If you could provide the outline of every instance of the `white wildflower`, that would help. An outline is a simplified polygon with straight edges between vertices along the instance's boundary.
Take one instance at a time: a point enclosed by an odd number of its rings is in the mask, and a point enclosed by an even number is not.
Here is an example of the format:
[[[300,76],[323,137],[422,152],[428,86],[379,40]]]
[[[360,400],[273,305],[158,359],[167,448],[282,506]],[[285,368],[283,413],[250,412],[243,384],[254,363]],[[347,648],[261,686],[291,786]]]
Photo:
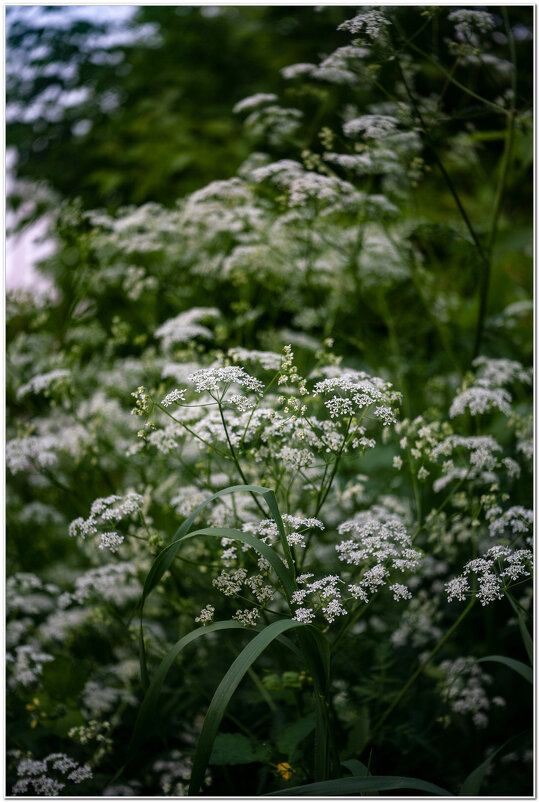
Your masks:
[[[238,610],[232,616],[233,619],[237,620],[245,626],[256,626],[256,624],[260,614],[257,608],[250,609]]]
[[[238,113],[249,112],[256,108],[269,104],[275,103],[279,98],[274,94],[266,93],[258,93],[247,97],[238,102],[233,108],[233,113]]]
[[[194,307],[164,322],[155,332],[154,336],[162,341],[165,350],[178,343],[187,343],[197,337],[202,337],[206,339],[213,339],[213,332],[205,326],[201,325],[201,321],[212,320],[219,317],[220,313],[216,308],[208,307]]]
[[[17,398],[20,399],[31,393],[38,394],[48,390],[52,386],[56,383],[59,383],[63,380],[67,379],[70,375],[72,371],[65,369],[57,369],[44,374],[39,374],[35,376],[28,382],[19,388],[17,392]]]
[[[453,418],[463,414],[469,409],[471,415],[483,414],[496,409],[508,416],[511,414],[511,396],[507,391],[501,388],[490,389],[483,387],[474,386],[465,390],[454,398],[449,411],[449,416]]]
[[[207,624],[212,622],[214,617],[215,609],[212,605],[208,604],[201,610],[199,614],[195,619],[195,623],[200,623],[205,626]]]
[[[412,598],[412,595],[408,587],[402,584],[398,584],[389,585],[389,590],[392,590],[394,600],[398,602],[399,601],[404,599],[408,600]]]
[[[175,389],[170,392],[163,398],[161,402],[162,406],[167,407],[174,403],[179,402],[185,401],[185,390]]]
[[[386,29],[391,23],[384,14],[379,11],[373,10],[360,13],[354,17],[344,22],[338,26],[338,30],[343,30],[348,31],[353,34],[359,34],[363,33],[372,40],[376,40]]]

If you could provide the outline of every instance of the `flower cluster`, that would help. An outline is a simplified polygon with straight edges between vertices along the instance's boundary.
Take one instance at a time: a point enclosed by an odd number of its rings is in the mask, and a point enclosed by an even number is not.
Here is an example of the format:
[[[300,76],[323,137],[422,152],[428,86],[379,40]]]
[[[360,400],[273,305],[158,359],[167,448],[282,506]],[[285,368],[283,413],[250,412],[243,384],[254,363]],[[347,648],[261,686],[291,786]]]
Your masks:
[[[88,536],[99,536],[98,548],[116,552],[124,540],[124,536],[114,531],[101,531],[103,527],[118,523],[125,519],[140,515],[144,502],[143,496],[135,493],[129,493],[124,497],[116,495],[97,499],[92,503],[90,515],[86,520],[80,517],[72,521],[69,527],[69,535],[84,540]]]
[[[31,758],[25,758],[18,763],[17,770],[19,778],[12,788],[13,795],[21,795],[30,793],[41,796],[57,796],[66,784],[57,778],[56,773],[70,783],[77,784],[93,777],[93,773],[89,765],[81,765],[76,761],[63,753],[52,753],[42,760],[35,760]]]
[[[442,683],[442,692],[450,706],[452,711],[462,715],[471,714],[474,725],[479,728],[485,728],[488,723],[488,717],[486,713],[492,705],[503,707],[506,703],[502,697],[497,696],[490,700],[484,687],[492,683],[492,677],[481,670],[473,658],[463,657],[453,661],[445,659],[438,668],[445,674]]]
[[[533,557],[530,549],[522,549],[514,550],[509,547],[501,545],[496,545],[487,550],[483,556],[473,559],[466,564],[461,575],[449,581],[445,586],[449,602],[455,599],[462,601],[468,596],[475,595],[484,606],[496,600],[503,598],[504,593],[510,586],[521,578],[530,576],[530,570]]]

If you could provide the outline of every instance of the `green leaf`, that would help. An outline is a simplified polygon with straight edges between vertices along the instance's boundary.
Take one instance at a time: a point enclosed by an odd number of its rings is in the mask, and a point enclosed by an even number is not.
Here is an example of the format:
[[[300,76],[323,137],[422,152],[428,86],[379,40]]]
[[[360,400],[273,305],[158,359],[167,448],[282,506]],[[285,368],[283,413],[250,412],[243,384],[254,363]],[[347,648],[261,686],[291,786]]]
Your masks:
[[[525,622],[525,616],[523,612],[519,607],[507,590],[505,594],[517,616],[522,639],[531,665],[533,665],[534,650],[533,643]]]
[[[254,762],[263,762],[269,760],[271,750],[268,744],[258,744],[254,743],[244,735],[238,734],[221,733],[216,737],[209,762],[212,765],[233,765],[246,764]]]
[[[424,791],[429,794],[439,796],[452,796],[449,792],[438,786],[419,779],[404,777],[374,777],[349,777],[288,788],[268,794],[270,796],[329,796],[356,795],[364,791],[379,791],[405,789]]]
[[[313,770],[315,780],[326,781],[330,768],[330,741],[333,751],[333,756],[337,765],[336,749],[332,740],[332,732],[329,720],[326,700],[330,679],[330,652],[328,640],[321,632],[312,627],[298,632],[298,639],[310,671],[313,677],[315,691],[314,696],[316,714]]]
[[[157,555],[145,580],[141,602],[142,608],[147,597],[156,586],[173,561],[177,553],[180,542],[187,533],[198,516],[210,503],[226,495],[238,492],[247,492],[262,495],[266,502],[271,513],[276,521],[280,532],[285,532],[273,491],[259,486],[245,485],[238,485],[225,488],[210,496],[191,513],[177,530],[172,539],[171,543]],[[288,544],[285,537],[284,540],[289,552]]]
[[[497,662],[506,666],[519,674],[532,684],[533,684],[533,671],[531,667],[517,660],[503,656],[497,655],[490,655],[477,660],[477,663],[486,662]]]
[[[277,503],[273,491],[259,486],[243,485],[239,485],[225,488],[210,496],[191,513],[177,530],[172,539],[171,543],[157,555],[146,577],[140,602],[139,653],[141,679],[144,690],[148,687],[148,677],[145,648],[143,634],[143,612],[146,599],[172,564],[180,547],[181,541],[189,535],[189,530],[200,513],[212,502],[226,495],[238,492],[249,492],[255,494],[262,495],[268,505],[270,512],[276,521],[292,575],[288,573],[276,553],[270,547],[258,540],[248,536],[253,541],[245,540],[246,535],[236,530],[228,530],[234,532],[233,539],[240,540],[251,545],[261,553],[271,564],[280,578],[288,599],[295,589],[294,579],[295,575],[294,566]],[[199,530],[199,533],[208,533],[209,530]]]
[[[183,637],[167,652],[155,674],[152,681],[147,690],[137,716],[126,759],[126,765],[133,759],[137,750],[144,741],[150,729],[151,722],[158,710],[158,699],[165,679],[176,658],[186,646],[199,638],[212,632],[228,629],[246,629],[238,621],[223,621],[201,627]]]
[[[54,660],[45,664],[42,669],[41,680],[42,687],[49,693],[51,697],[64,702],[69,698],[76,698],[83,688],[89,675],[88,665],[80,661],[74,661],[64,654],[59,654],[54,656]]]
[[[311,713],[286,727],[280,734],[277,739],[277,746],[280,751],[287,755],[288,759],[293,759],[297,748],[300,742],[311,733],[315,726],[315,715]]]
[[[486,772],[495,757],[511,743],[522,736],[522,733],[512,737],[501,746],[466,777],[459,790],[459,796],[477,796],[482,782]]]
[[[188,795],[195,795],[199,790],[204,779],[204,775],[212,752],[213,744],[226,708],[232,696],[248,669],[273,640],[283,633],[294,628],[309,626],[296,621],[288,619],[275,622],[267,626],[248,644],[234,661],[219,685],[212,699],[205,717],[203,725],[194,756],[192,772]]]
[[[349,760],[342,761],[342,765],[350,771],[353,776],[358,777],[364,777],[369,775],[369,770],[367,766],[360,761],[356,759],[347,759]]]
[[[271,547],[249,534],[235,529],[223,528],[217,528],[212,527],[197,530],[183,535],[182,540],[186,540],[196,536],[201,536],[234,539],[247,544],[259,552],[270,564],[279,578],[288,600],[293,593],[296,587],[287,569],[284,565],[280,557]]]
[[[85,720],[79,710],[73,709],[69,709],[60,717],[49,722],[45,722],[45,726],[49,729],[56,735],[62,738],[67,738],[70,730],[74,727],[82,726],[85,724]]]

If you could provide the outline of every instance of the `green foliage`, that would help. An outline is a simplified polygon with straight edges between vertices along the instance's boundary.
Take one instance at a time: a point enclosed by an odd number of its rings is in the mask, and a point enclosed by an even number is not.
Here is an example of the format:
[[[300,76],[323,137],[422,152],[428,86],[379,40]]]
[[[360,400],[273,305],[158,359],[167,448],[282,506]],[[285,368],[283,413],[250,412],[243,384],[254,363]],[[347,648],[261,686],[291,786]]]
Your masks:
[[[8,95],[19,111],[8,123],[8,141],[18,149],[18,178],[46,181],[57,195],[49,213],[57,247],[40,268],[51,284],[50,293],[7,295],[7,439],[7,786],[15,795],[225,795],[530,794],[527,735],[530,719],[533,484],[531,126],[530,8],[365,7],[347,21],[351,8],[220,7],[138,7],[133,24],[152,23],[154,36],[104,47],[107,26],[49,9],[10,25],[9,59],[37,71],[8,69]],[[32,103],[58,81],[62,93],[87,85],[92,93],[72,107],[29,113]],[[48,201],[43,186],[26,184],[37,209]],[[77,69],[54,78],[56,61]],[[86,133],[72,127],[85,118],[93,125]]]
[[[232,765],[245,764],[255,762],[264,762],[268,759],[270,750],[268,746],[263,744],[253,744],[245,735],[239,734],[220,733],[216,736],[211,756],[209,761],[210,765]]]

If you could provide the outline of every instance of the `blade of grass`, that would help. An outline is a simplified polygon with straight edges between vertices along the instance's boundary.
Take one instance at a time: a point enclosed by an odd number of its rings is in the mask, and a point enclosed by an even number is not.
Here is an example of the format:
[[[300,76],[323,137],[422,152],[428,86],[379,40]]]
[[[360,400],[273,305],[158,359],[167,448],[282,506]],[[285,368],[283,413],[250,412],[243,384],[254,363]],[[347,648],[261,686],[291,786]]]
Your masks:
[[[518,605],[509,592],[505,590],[505,594],[517,616],[522,639],[531,665],[533,666],[534,649],[533,642],[526,625],[525,620],[525,616],[522,610]]]
[[[233,694],[244,676],[254,662],[273,640],[285,632],[295,628],[309,626],[296,621],[288,619],[270,624],[247,645],[229,668],[218,687],[213,697],[205,717],[202,729],[195,752],[189,791],[189,796],[197,794],[202,784],[215,739],[225,710]]]
[[[145,601],[147,597],[159,582],[165,572],[170,566],[178,551],[183,540],[196,536],[225,537],[243,542],[257,550],[270,564],[274,569],[282,585],[288,601],[295,589],[295,583],[281,559],[271,547],[249,534],[232,529],[216,528],[208,528],[188,532],[189,527],[194,519],[194,512],[179,529],[174,541],[162,550],[152,565],[146,579],[140,603],[139,652],[141,679],[145,690],[148,686],[148,676],[143,635],[143,613]],[[189,526],[184,525],[189,521]],[[234,488],[226,488],[230,491]],[[260,490],[263,488],[254,488]]]
[[[495,757],[511,743],[521,737],[524,733],[520,733],[507,741],[494,752],[474,770],[466,778],[460,788],[458,796],[470,796],[474,797],[479,795],[479,790],[483,779],[487,770]]]
[[[186,519],[176,531],[169,545],[157,555],[146,578],[140,604],[142,608],[147,597],[157,585],[163,575],[172,563],[176,555],[179,541],[189,530],[200,513],[212,502],[227,495],[239,492],[248,492],[268,497],[267,503],[269,508],[272,512],[274,497],[273,491],[258,486],[244,485],[237,485],[222,489],[205,499]]]
[[[126,759],[126,765],[131,762],[138,748],[149,731],[151,719],[155,716],[158,708],[158,699],[164,682],[174,662],[183,649],[194,641],[201,637],[217,631],[228,629],[238,629],[245,630],[244,626],[237,621],[231,620],[214,623],[200,627],[181,638],[167,653],[161,662],[146,692],[137,716]]]
[[[146,656],[143,635],[143,612],[146,599],[157,585],[174,560],[179,548],[179,542],[187,533],[200,513],[212,502],[227,495],[239,492],[247,492],[257,495],[261,495],[265,500],[271,513],[276,521],[286,558],[293,577],[295,578],[295,568],[275,496],[273,491],[259,486],[249,485],[235,485],[223,489],[211,495],[192,512],[175,532],[170,544],[158,554],[154,560],[146,577],[141,598],[139,603],[140,621],[139,651],[141,678],[145,690],[148,685],[148,675],[146,663]]]
[[[353,776],[322,782],[318,782],[284,789],[267,794],[265,796],[331,796],[356,795],[364,791],[379,791],[405,789],[423,791],[428,794],[439,796],[453,796],[450,792],[434,784],[414,778],[402,777],[359,777]]]
[[[486,662],[497,662],[506,666],[519,674],[530,683],[533,684],[533,671],[531,667],[517,660],[503,656],[497,655],[490,655],[477,660],[477,663]]]

